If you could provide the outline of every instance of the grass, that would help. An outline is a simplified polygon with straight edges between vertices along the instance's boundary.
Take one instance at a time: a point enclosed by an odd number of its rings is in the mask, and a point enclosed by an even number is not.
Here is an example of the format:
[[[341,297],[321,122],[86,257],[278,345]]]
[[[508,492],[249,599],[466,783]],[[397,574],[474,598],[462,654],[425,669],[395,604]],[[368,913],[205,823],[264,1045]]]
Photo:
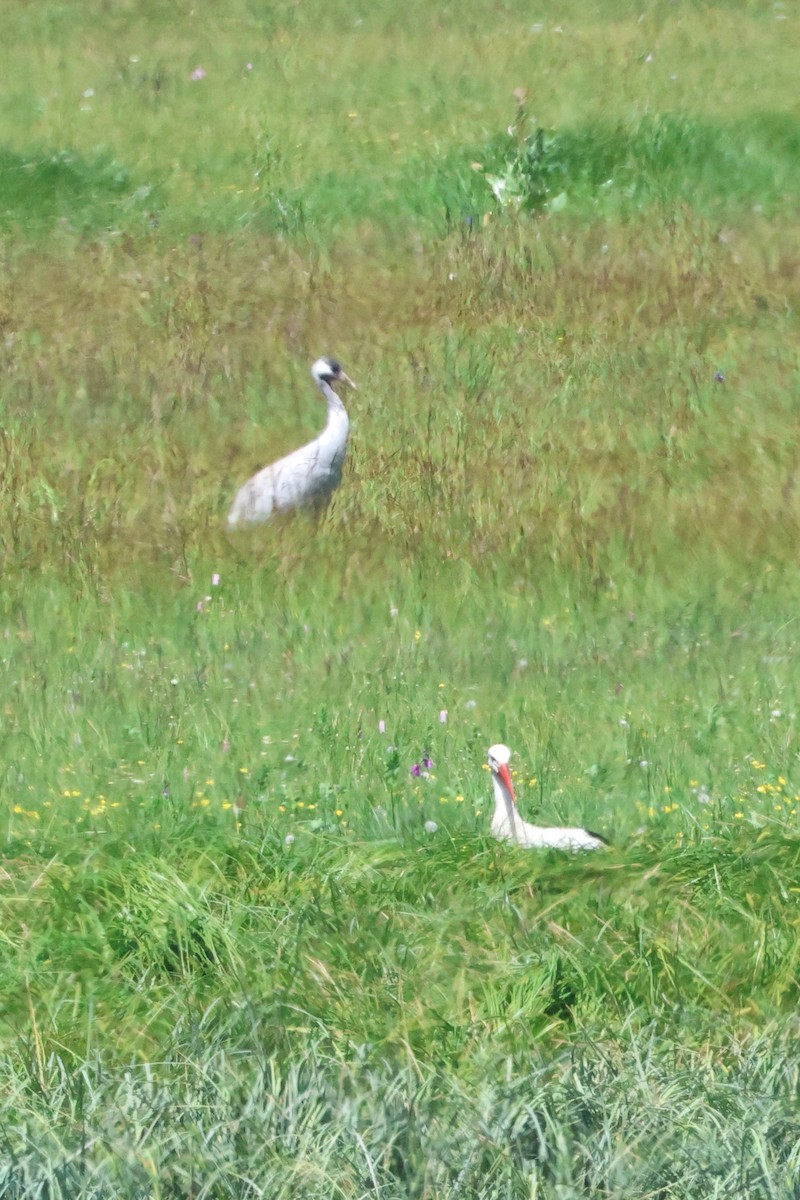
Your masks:
[[[227,5],[224,10],[47,3],[9,13],[0,141],[0,381],[2,594],[0,598],[0,738],[5,827],[0,865],[1,1197],[70,1198],[381,1197],[385,1200],[798,1198],[797,1042],[799,833],[797,594],[798,189],[792,8],[717,6],[713,42],[705,9],[543,6],[356,8],[333,5]],[[223,514],[241,480],[318,429],[321,413],[306,371],[319,353],[335,353],[358,382],[346,478],[323,522],[294,519],[229,539]],[[525,817],[601,829],[615,844],[603,855],[524,854],[490,840],[486,746],[506,740]],[[528,179],[549,189],[529,213],[496,202],[486,177],[509,168],[532,128],[548,136]]]

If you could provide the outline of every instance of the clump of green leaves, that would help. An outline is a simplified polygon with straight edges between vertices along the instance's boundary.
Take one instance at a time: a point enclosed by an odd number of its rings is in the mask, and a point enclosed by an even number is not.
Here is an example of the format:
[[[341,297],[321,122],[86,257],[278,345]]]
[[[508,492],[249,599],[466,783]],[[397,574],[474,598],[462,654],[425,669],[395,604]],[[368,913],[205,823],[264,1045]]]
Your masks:
[[[544,129],[526,110],[527,94],[524,89],[516,89],[515,94],[518,106],[516,120],[508,129],[504,160],[498,170],[486,172],[486,179],[497,202],[503,207],[517,210],[538,211],[548,207],[553,211],[563,208],[567,201],[567,194],[560,186],[564,178],[566,165],[563,159],[563,146],[558,134]]]

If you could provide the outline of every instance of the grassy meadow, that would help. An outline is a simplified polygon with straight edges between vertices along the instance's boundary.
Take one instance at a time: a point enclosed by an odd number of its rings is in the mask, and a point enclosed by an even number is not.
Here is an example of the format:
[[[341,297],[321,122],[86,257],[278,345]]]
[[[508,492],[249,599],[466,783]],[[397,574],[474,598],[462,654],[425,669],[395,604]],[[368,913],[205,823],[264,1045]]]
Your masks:
[[[800,9],[795,1],[625,5],[619,2],[299,3],[44,0],[7,5],[0,61],[0,760],[4,829],[0,862],[0,1200],[798,1200],[800,1196],[800,919],[800,557],[800,140],[796,84]],[[316,434],[324,416],[307,370],[319,354],[335,354],[356,381],[346,477],[321,523],[301,516],[230,537],[223,518],[237,488],[254,470]],[[540,823],[586,824],[614,842],[604,854],[529,853],[492,841],[486,747],[507,741],[523,816]]]

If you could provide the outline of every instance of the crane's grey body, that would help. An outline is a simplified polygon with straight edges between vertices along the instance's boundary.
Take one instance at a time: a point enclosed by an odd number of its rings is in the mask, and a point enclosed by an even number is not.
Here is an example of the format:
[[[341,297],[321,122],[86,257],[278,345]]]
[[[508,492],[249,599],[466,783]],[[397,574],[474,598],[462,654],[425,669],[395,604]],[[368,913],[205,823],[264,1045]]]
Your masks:
[[[237,494],[228,517],[228,527],[262,523],[278,512],[284,512],[303,507],[324,509],[341,481],[349,431],[349,419],[343,403],[330,384],[338,381],[356,387],[335,360],[322,357],[313,364],[311,373],[327,404],[328,415],[325,427],[320,435],[309,443],[259,471],[243,485]]]

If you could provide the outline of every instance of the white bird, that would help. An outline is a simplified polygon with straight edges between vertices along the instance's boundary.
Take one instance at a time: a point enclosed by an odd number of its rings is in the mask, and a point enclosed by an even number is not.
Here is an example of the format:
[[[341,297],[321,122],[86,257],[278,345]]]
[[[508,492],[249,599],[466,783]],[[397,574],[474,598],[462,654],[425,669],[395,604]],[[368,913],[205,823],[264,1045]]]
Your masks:
[[[349,430],[349,419],[343,403],[331,386],[335,383],[345,383],[356,390],[356,385],[347,375],[338,362],[323,356],[312,365],[311,374],[327,404],[327,422],[321,434],[312,441],[259,471],[240,488],[228,516],[229,528],[264,522],[275,512],[283,512],[306,506],[321,510],[326,506],[341,480]]]
[[[495,807],[491,825],[491,832],[497,839],[513,841],[526,848],[554,848],[567,850],[598,849],[609,843],[600,835],[578,827],[549,827],[537,826],[526,822],[519,816],[508,764],[512,755],[510,749],[502,744],[496,744],[488,749],[488,764],[491,769],[495,800]]]

